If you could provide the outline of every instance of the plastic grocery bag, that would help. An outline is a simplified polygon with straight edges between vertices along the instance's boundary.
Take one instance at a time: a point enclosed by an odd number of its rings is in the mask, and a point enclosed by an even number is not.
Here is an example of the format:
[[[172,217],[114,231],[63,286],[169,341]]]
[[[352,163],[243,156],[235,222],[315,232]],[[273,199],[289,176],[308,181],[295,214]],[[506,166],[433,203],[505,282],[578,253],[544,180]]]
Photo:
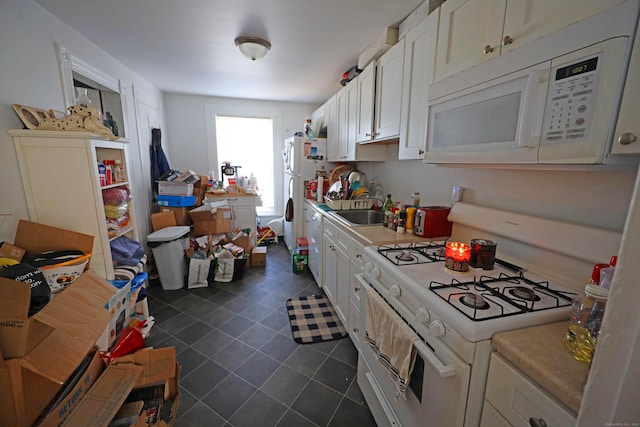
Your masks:
[[[188,283],[187,286],[189,289],[194,288],[207,287],[211,267],[215,268],[215,264],[213,256],[209,256],[207,259],[190,258],[189,263]]]

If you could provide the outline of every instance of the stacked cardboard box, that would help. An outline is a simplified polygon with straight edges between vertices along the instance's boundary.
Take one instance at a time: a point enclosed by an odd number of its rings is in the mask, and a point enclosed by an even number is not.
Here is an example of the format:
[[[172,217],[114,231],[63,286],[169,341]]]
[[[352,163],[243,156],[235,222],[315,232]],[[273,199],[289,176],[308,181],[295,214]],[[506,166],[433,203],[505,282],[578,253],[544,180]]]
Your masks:
[[[0,425],[23,426],[31,425],[91,351],[99,337],[105,329],[111,317],[105,306],[117,289],[90,269],[85,271],[81,276],[53,299],[40,312],[28,317],[31,293],[30,285],[5,278],[0,279]],[[94,237],[21,220],[17,230],[14,245],[25,250],[25,259],[48,250],[78,249],[90,253]]]

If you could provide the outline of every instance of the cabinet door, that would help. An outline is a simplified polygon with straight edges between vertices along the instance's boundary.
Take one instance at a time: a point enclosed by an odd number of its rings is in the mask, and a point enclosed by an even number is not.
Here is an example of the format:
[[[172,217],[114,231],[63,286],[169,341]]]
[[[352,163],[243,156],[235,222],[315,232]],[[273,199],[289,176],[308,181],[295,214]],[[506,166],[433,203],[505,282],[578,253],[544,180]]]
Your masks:
[[[376,64],[376,79],[374,117],[374,128],[373,139],[387,139],[398,136],[400,132],[400,117],[401,113],[404,54],[405,39],[403,38],[380,58]]]
[[[346,123],[346,141],[344,149],[345,160],[354,161],[356,160],[356,131],[357,113],[358,91],[358,85],[352,81],[345,88],[346,116],[347,114]]]
[[[436,56],[435,79],[437,81],[495,57],[499,55],[506,4],[506,0],[447,0],[441,7]]]
[[[640,77],[640,33],[636,33],[636,37],[633,46],[633,50],[630,61],[619,113],[614,135],[611,152],[615,154],[640,154],[640,120],[638,120],[638,111],[640,111]]]
[[[339,161],[338,132],[338,120],[336,100],[337,95],[333,95],[326,103],[327,124],[327,161]]]
[[[586,0],[508,0],[506,10],[503,33],[501,54],[519,47],[529,42],[561,29],[573,23],[587,18],[614,5],[618,0],[610,1]]]
[[[358,86],[358,90],[356,129],[356,142],[362,142],[372,140],[374,112],[375,92],[375,61],[372,61],[358,76],[356,80]]]
[[[337,249],[333,241],[325,236],[323,240],[323,250],[324,266],[323,270],[324,286],[324,291],[335,308],[336,302],[337,276]]]
[[[337,267],[336,294],[336,300],[334,303],[334,307],[344,326],[348,324],[349,308],[350,303],[351,275],[351,263],[348,254],[341,249],[339,244],[336,251],[337,257],[336,261]]]
[[[440,9],[436,9],[433,13],[426,18],[417,26],[409,31],[405,38],[401,122],[398,159],[421,159],[424,154],[427,136],[428,88],[433,81],[438,23]]]
[[[336,95],[337,130],[338,161],[347,160],[348,147],[348,143],[347,139],[348,135],[348,115],[347,94],[346,87],[343,87]]]

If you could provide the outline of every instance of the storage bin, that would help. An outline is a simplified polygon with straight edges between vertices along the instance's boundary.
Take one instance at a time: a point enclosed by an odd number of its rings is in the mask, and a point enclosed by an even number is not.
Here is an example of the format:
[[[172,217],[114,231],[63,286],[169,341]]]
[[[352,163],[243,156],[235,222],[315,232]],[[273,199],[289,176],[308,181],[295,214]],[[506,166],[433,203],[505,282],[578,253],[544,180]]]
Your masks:
[[[292,271],[295,273],[299,273],[303,272],[307,269],[308,261],[308,254],[301,254],[295,249],[291,249],[292,261]]]
[[[177,290],[183,288],[185,284],[185,279],[187,272],[186,264],[184,260],[184,248],[191,228],[187,226],[171,226],[156,231],[147,236],[148,245],[152,250],[155,259],[155,263],[163,290]]]

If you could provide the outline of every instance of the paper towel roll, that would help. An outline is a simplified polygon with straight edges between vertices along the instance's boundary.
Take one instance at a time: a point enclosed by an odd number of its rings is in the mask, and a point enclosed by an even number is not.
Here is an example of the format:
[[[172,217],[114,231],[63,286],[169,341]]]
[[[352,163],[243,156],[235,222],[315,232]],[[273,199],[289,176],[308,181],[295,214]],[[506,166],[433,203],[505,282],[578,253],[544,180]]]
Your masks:
[[[319,178],[318,176],[318,183],[317,196],[317,200],[318,202],[322,202],[323,201],[323,197],[324,183],[323,184],[324,179],[321,175]]]

